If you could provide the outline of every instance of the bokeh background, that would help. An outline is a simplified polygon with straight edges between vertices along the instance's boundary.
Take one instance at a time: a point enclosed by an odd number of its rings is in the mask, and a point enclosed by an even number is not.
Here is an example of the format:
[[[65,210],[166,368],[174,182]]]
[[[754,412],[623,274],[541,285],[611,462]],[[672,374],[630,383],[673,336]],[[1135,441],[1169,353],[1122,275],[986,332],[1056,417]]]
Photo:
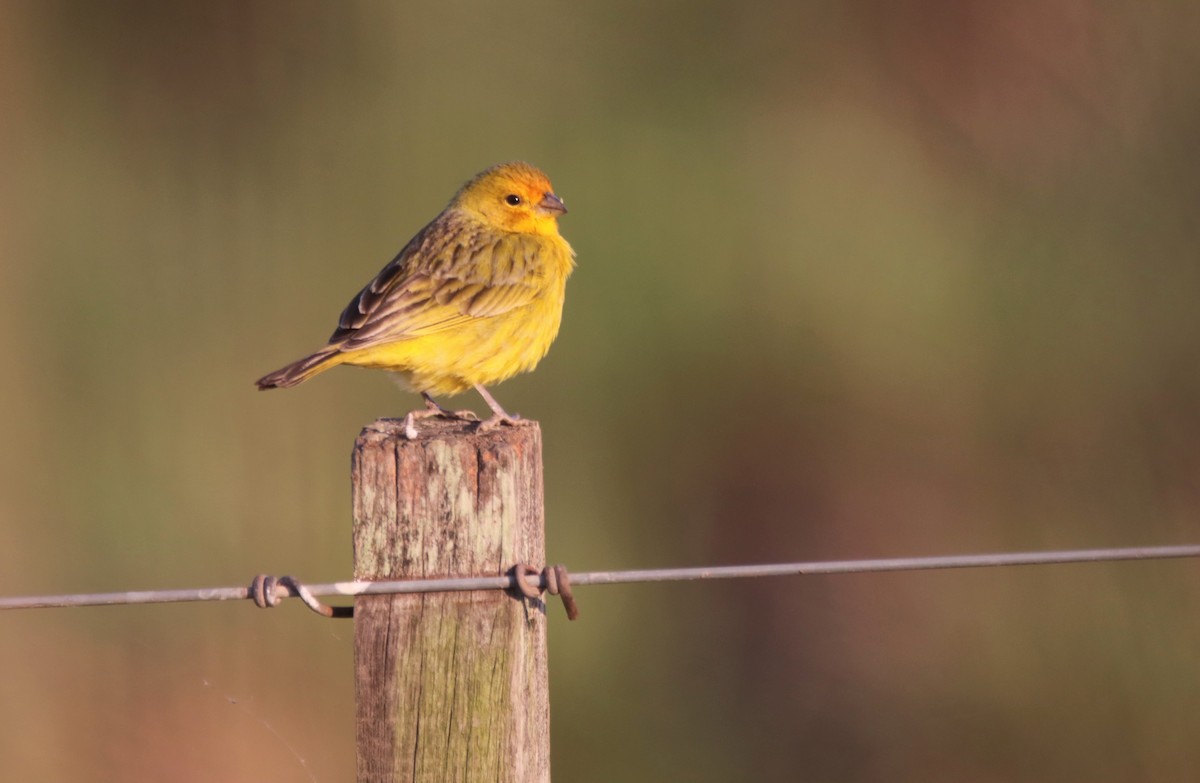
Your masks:
[[[417,403],[380,375],[342,368],[292,391],[258,394],[251,381],[322,343],[348,298],[479,168],[516,157],[546,168],[571,209],[562,228],[579,253],[560,339],[538,371],[497,388],[501,401],[544,425],[550,559],[577,570],[1196,542],[1200,509],[1200,15],[1191,3],[1036,1],[660,2],[8,2],[0,15],[0,595],[243,584],[260,571],[331,582],[350,574],[348,455],[360,427]],[[559,781],[1138,781],[1200,778],[1200,572],[1193,561],[586,589],[578,624],[552,611],[553,764]],[[352,630],[291,605],[267,614],[242,603],[23,612],[0,615],[0,774],[5,780],[345,781],[353,772]]]

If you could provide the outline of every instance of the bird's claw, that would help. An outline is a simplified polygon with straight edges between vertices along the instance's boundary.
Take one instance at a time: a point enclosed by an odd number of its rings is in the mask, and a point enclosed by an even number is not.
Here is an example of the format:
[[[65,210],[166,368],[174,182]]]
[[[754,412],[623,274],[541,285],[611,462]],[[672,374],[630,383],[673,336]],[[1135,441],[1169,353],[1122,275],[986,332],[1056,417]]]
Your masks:
[[[425,408],[411,411],[405,415],[403,430],[404,437],[409,440],[415,440],[419,436],[414,421],[436,417],[455,421],[478,422],[480,417],[473,411],[467,410],[451,411],[441,406],[430,397],[425,396]]]
[[[493,431],[504,425],[516,427],[533,425],[533,421],[523,419],[519,414],[506,414],[508,415],[495,414],[487,419],[479,422],[476,427],[476,431],[480,433],[484,433]]]
[[[481,421],[475,412],[468,410],[455,411],[441,410],[420,410],[410,412],[404,417],[403,434],[407,440],[416,440],[418,436],[415,421],[419,419],[438,418],[449,420],[476,423]]]
[[[480,419],[474,411],[468,410],[450,411],[439,404],[429,396],[424,395],[425,409],[414,413],[417,418],[426,418],[435,416],[452,420],[471,421],[477,421]]]

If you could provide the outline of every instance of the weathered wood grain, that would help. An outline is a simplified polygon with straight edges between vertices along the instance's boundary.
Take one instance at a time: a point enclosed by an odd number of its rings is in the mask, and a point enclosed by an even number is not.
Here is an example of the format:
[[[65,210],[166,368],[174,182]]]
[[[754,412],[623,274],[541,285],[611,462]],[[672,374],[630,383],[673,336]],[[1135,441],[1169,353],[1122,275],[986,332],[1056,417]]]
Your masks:
[[[549,717],[544,603],[493,592],[358,597],[355,604],[358,783],[477,781],[549,782]],[[362,580],[498,575],[517,563],[544,565],[544,524],[540,429],[534,425],[475,435],[467,424],[434,420],[421,422],[418,440],[404,440],[397,420],[381,420],[365,429],[356,442],[353,458],[354,578]]]

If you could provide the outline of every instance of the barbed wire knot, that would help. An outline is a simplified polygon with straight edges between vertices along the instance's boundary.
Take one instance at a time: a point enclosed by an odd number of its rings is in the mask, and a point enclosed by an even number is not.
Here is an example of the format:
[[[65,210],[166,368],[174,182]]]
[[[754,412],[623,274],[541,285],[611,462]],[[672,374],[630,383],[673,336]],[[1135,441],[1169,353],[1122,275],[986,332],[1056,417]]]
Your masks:
[[[513,567],[512,572],[517,588],[522,595],[531,599],[539,598],[543,591],[560,596],[569,620],[576,620],[579,615],[577,604],[572,593],[569,575],[565,566],[561,565],[548,566],[541,570],[526,564],[518,564]]]
[[[545,574],[548,592],[554,595],[559,595],[562,601],[569,620],[576,620],[579,615],[577,604],[572,593],[569,574],[565,566],[560,564],[545,569]]]
[[[258,608],[271,608],[277,606],[284,596],[298,597],[314,612],[330,618],[353,618],[353,606],[335,606],[322,603],[297,579],[288,575],[277,577],[265,574],[259,574],[254,577],[249,588],[249,596]]]

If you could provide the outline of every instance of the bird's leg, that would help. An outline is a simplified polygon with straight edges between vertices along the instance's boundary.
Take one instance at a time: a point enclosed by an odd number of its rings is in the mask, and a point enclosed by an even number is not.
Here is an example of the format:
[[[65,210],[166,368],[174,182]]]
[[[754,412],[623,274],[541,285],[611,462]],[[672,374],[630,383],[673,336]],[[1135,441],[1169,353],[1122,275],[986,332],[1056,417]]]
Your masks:
[[[479,423],[478,431],[487,432],[506,424],[512,426],[526,426],[533,423],[523,419],[518,414],[508,414],[482,385],[476,384],[474,388],[478,391],[493,412],[493,416]]]
[[[415,425],[415,420],[438,417],[454,420],[471,421],[478,421],[479,417],[471,410],[451,411],[438,404],[427,392],[421,391],[425,406],[424,409],[411,411],[405,415],[403,430],[406,439],[414,440],[418,437]]]

